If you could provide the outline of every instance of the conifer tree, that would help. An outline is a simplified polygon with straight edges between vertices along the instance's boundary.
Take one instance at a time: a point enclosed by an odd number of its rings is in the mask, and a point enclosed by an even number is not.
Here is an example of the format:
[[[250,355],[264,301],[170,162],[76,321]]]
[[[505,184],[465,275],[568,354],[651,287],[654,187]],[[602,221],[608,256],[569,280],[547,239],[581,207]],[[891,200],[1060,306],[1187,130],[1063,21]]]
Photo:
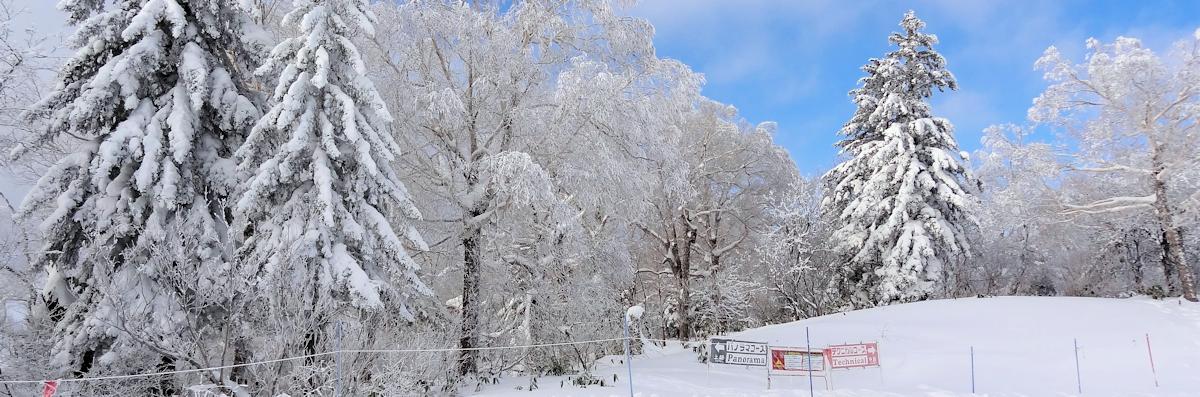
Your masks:
[[[419,266],[409,254],[409,247],[428,248],[412,225],[421,216],[392,166],[401,149],[386,128],[393,119],[372,82],[353,39],[358,34],[372,35],[375,18],[366,0],[301,0],[283,19],[284,25],[295,24],[301,34],[279,42],[257,74],[279,73],[271,105],[237,153],[245,190],[236,207],[238,230],[244,235],[238,254],[243,265],[258,272],[258,306],[265,316],[290,316],[289,329],[266,329],[285,353],[312,353],[333,348],[330,341],[336,321],[363,321],[362,313],[383,310],[409,322],[422,315],[419,303],[427,301],[432,292],[418,277]],[[264,323],[276,327],[281,322],[272,320]],[[274,352],[255,352],[265,357]]]
[[[203,340],[220,330],[211,327],[189,328],[201,323],[219,327],[228,315],[230,292],[240,289],[231,273],[232,246],[227,232],[230,216],[225,202],[235,187],[232,153],[260,114],[241,74],[256,62],[259,32],[235,0],[122,0],[63,0],[59,5],[76,29],[70,43],[78,50],[61,69],[57,87],[25,116],[46,126],[14,153],[18,156],[56,139],[81,139],[76,149],[48,170],[27,197],[18,214],[25,217],[42,216],[41,231],[45,245],[35,260],[47,269],[48,313],[56,328],[52,362],[64,376],[115,366],[144,370],[139,363],[209,365],[200,349],[213,347]]]
[[[848,303],[859,307],[926,299],[936,295],[946,286],[954,264],[972,253],[968,237],[977,224],[969,210],[975,182],[963,165],[966,157],[959,151],[950,121],[933,116],[928,101],[934,90],[957,89],[955,78],[946,68],[946,60],[932,48],[937,42],[937,36],[921,32],[925,24],[910,11],[902,20],[903,33],[892,33],[888,41],[899,48],[880,59],[871,59],[863,68],[867,75],[860,80],[861,86],[850,93],[857,106],[856,112],[838,133],[845,136],[838,144],[846,160],[827,173],[824,178],[828,193],[823,203],[827,214],[835,220],[834,242],[844,264],[837,286]]]

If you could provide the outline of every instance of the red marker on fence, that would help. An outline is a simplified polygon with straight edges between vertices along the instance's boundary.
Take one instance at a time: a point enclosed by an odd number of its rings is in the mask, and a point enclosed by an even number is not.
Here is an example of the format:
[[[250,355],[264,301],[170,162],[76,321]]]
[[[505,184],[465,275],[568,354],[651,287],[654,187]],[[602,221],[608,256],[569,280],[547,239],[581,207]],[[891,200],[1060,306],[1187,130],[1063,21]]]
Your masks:
[[[53,397],[57,389],[58,384],[58,380],[49,380],[44,382],[44,386],[42,394],[42,397]]]
[[[1159,382],[1157,376],[1155,365],[1152,352],[1150,341],[1148,333],[1145,334],[1145,338],[1149,359],[1152,372],[1154,378],[1155,386],[1159,388]]]

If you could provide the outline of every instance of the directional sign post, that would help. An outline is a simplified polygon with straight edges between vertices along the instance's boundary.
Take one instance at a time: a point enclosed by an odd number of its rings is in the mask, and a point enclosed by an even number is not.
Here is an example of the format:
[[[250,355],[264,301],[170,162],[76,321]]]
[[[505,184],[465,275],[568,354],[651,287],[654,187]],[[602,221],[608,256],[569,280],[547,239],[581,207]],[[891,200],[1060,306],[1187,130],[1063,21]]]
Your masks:
[[[710,354],[709,359],[710,363],[719,364],[739,365],[750,366],[767,366],[767,343],[714,338],[710,340]]]
[[[879,366],[879,357],[878,346],[876,342],[868,342],[864,343],[840,345],[830,346],[824,349],[825,356],[829,359],[830,368],[837,369]]]

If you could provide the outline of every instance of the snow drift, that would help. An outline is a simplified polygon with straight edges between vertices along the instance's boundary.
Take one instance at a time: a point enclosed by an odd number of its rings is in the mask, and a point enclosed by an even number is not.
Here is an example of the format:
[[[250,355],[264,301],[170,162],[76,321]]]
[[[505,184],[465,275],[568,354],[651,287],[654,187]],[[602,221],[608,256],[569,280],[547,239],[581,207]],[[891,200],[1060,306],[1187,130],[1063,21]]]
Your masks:
[[[879,341],[881,368],[834,371],[832,377],[832,391],[820,391],[825,386],[817,379],[818,396],[940,396],[971,395],[971,349],[974,348],[975,386],[979,396],[1050,396],[1077,395],[1080,385],[1084,396],[1186,396],[1200,392],[1200,305],[1173,300],[1042,297],[999,297],[930,301],[836,314],[785,324],[772,325],[729,335],[740,340],[767,342],[777,346],[804,346],[805,328],[809,327],[814,347],[861,341]],[[809,394],[807,377],[776,378],[768,391],[764,369],[698,363],[695,353],[676,344],[663,349],[650,349],[633,360],[633,385],[637,396],[788,396]],[[481,396],[617,396],[630,394],[621,357],[614,356],[597,363],[596,375],[607,380],[610,387],[574,388],[556,377],[539,378],[540,389],[528,392],[528,378],[507,379],[480,392]],[[1158,385],[1151,367],[1147,336],[1153,353]],[[1077,385],[1075,341],[1078,345],[1079,372]]]

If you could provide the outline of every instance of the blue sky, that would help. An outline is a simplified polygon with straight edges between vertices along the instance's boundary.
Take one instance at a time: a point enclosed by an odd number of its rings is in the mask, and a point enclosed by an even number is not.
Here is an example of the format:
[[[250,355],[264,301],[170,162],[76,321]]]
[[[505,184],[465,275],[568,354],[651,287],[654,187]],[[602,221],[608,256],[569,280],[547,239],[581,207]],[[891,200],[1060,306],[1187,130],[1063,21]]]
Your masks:
[[[648,19],[656,28],[655,42],[660,56],[681,60],[706,76],[705,96],[736,106],[748,122],[777,121],[780,127],[776,142],[788,149],[804,175],[819,175],[836,163],[836,132],[855,109],[847,95],[861,75],[859,67],[872,57],[878,57],[890,50],[886,35],[896,30],[904,12],[912,8],[927,24],[927,32],[938,34],[941,44],[935,48],[945,56],[961,87],[957,92],[934,94],[933,112],[954,122],[961,148],[970,151],[978,150],[983,129],[992,123],[1022,123],[1033,98],[1046,86],[1032,64],[1050,44],[1080,61],[1088,36],[1107,41],[1121,35],[1141,38],[1151,48],[1164,51],[1172,42],[1189,36],[1200,24],[1200,1],[1111,1],[1107,2],[995,0],[891,1],[827,0],[786,1],[746,0],[645,0],[630,10],[631,14]]]
[[[911,9],[928,24],[926,31],[938,35],[942,43],[937,48],[948,60],[950,70],[957,75],[960,90],[934,95],[934,112],[954,122],[961,147],[971,152],[979,148],[982,130],[992,123],[1023,123],[1026,109],[1046,85],[1032,64],[1050,44],[1077,60],[1082,57],[1085,39],[1092,36],[1107,42],[1120,35],[1142,38],[1149,47],[1162,50],[1200,27],[1200,0],[1162,0],[1089,2],[1077,0],[935,0],[907,1],[859,0],[641,0],[627,12],[649,20],[656,28],[655,42],[660,56],[679,59],[706,76],[705,96],[736,106],[748,122],[778,121],[777,142],[788,149],[804,175],[819,175],[836,163],[836,132],[855,109],[847,95],[861,75],[859,68],[868,59],[888,52],[887,34],[896,30],[904,11]],[[16,0],[16,5],[31,12],[28,22],[44,32],[63,31],[63,16],[54,9],[55,0]]]

